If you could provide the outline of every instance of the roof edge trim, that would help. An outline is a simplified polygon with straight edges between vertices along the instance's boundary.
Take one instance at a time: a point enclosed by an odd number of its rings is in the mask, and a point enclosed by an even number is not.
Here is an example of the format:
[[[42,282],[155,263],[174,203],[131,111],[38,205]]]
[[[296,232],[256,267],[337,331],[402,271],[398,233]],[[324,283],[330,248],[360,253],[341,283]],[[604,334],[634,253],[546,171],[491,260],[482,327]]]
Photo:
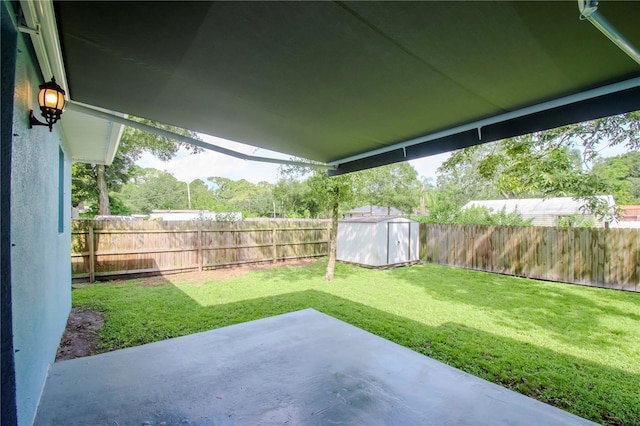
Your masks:
[[[71,95],[67,81],[53,4],[51,0],[34,1],[30,0],[20,0],[20,5],[23,11],[27,28],[23,32],[29,34],[44,81],[55,76],[57,82],[66,93],[67,105],[71,100]],[[111,124],[108,137],[105,141],[104,160],[100,162],[106,165],[111,164],[117,150],[124,127],[118,124]],[[73,155],[73,149],[69,145],[64,127],[64,121],[61,128],[62,140],[61,144],[74,161],[83,161]]]
[[[618,92],[633,88],[640,87],[640,77],[636,77],[631,79],[560,98],[520,109],[455,127],[442,131],[422,136],[381,148],[337,160],[328,163],[329,165],[338,166],[344,163],[355,161],[396,150],[404,149],[411,146],[453,135],[471,130],[478,130],[478,143],[482,143],[481,131],[482,127],[499,123],[536,113]]]
[[[464,148],[471,146],[554,128],[571,124],[640,110],[640,85],[621,91],[612,93],[570,104],[495,123],[482,128],[482,139],[479,139],[477,129],[472,129],[426,142],[344,163],[340,164],[336,170],[329,170],[329,176],[348,173],[368,168],[420,158]]]
[[[53,9],[53,5],[51,1],[41,1],[21,0],[20,5],[23,11],[28,28],[36,30],[28,32],[31,38],[36,54],[42,75],[46,79],[55,76],[57,82],[66,93],[67,100],[70,99],[70,95],[62,55],[55,16]]]

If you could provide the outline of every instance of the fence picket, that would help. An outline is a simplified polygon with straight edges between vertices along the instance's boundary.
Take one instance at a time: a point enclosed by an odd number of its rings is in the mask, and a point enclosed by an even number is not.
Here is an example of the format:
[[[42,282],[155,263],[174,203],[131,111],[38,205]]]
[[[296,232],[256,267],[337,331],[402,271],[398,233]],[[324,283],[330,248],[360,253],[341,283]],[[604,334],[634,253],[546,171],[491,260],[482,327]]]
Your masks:
[[[281,222],[246,221],[233,223],[180,221],[172,222],[140,221],[106,221],[74,220],[72,224],[72,249],[71,258],[73,278],[88,278],[92,282],[97,277],[119,276],[138,273],[160,273],[166,271],[197,271],[230,265],[320,256],[327,255],[330,224],[322,220],[296,220]]]
[[[640,230],[630,229],[554,228],[548,227],[507,227],[460,225],[421,224],[420,234],[424,236],[421,251],[423,262],[459,266],[467,268],[554,281],[621,289],[640,292]]]

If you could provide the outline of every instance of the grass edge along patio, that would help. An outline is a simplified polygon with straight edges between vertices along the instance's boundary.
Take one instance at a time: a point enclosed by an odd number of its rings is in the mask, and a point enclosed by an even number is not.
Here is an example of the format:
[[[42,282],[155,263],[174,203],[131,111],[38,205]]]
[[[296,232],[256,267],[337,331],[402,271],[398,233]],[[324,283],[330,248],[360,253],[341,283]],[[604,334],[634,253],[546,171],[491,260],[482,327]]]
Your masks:
[[[339,263],[335,280],[329,284],[322,279],[325,260],[319,260],[308,266],[281,267],[230,275],[223,279],[208,279],[205,275],[185,274],[78,286],[73,292],[73,306],[105,312],[106,323],[100,332],[102,351],[119,349],[308,308],[312,308],[452,366],[593,421],[612,425],[640,423],[640,394],[636,391],[640,377],[640,305],[637,294],[519,278],[436,265],[424,265],[388,270],[370,270]]]

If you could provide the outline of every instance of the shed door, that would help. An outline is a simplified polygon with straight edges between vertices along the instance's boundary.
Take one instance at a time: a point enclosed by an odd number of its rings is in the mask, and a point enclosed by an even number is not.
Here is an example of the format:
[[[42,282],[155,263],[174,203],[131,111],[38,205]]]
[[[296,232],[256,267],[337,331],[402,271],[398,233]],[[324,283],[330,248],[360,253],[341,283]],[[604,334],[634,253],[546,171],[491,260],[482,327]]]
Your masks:
[[[394,264],[408,262],[410,261],[409,253],[410,235],[410,222],[405,223],[388,223],[388,264]]]

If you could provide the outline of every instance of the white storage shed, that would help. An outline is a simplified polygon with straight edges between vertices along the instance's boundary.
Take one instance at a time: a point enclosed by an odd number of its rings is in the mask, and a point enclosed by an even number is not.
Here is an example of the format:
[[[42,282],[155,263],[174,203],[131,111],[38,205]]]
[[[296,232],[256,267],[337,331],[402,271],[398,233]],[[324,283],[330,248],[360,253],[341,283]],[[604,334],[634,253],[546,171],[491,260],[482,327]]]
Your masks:
[[[410,219],[394,217],[359,217],[340,220],[338,225],[337,246],[337,260],[368,266],[376,267],[409,263],[419,260],[419,223]]]

